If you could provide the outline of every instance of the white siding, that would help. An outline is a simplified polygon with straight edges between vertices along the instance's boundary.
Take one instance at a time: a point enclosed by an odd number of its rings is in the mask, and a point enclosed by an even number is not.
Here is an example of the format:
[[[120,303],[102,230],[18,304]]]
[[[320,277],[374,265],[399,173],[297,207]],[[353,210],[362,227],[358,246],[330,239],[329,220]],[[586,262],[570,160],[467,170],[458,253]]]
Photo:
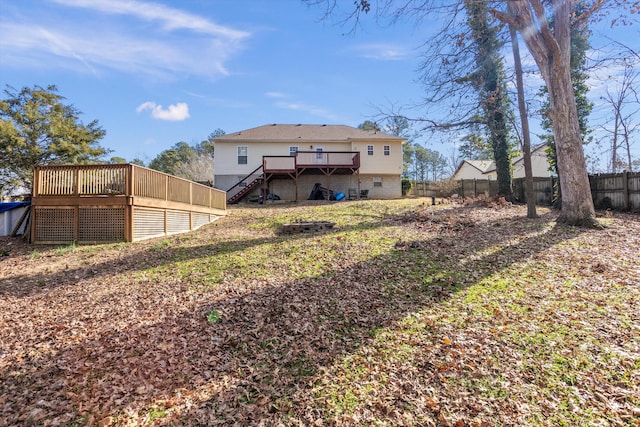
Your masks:
[[[402,143],[395,141],[378,141],[374,142],[354,142],[350,151],[360,151],[361,165],[360,174],[396,174],[400,176],[402,172],[403,163],[402,148]],[[367,147],[373,144],[373,155],[368,155]],[[384,146],[389,146],[389,155],[384,155]]]
[[[496,172],[494,171],[488,174],[484,174],[478,169],[471,165],[467,163],[463,163],[453,178],[454,180],[469,179],[480,179],[484,180],[488,179],[495,180],[496,178]]]
[[[532,153],[532,173],[533,177],[547,177],[551,176],[551,172],[549,170],[550,165],[547,159],[546,154],[543,150],[537,150]],[[525,178],[524,163],[520,158],[520,161],[516,162],[514,166],[513,174],[513,178]]]

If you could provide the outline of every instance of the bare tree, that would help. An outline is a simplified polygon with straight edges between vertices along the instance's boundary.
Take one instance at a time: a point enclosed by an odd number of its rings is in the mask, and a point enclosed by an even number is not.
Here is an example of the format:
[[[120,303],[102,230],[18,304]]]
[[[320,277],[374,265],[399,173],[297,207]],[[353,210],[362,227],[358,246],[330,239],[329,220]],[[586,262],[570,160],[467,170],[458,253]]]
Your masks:
[[[623,69],[615,92],[607,87],[605,93],[601,98],[611,109],[612,116],[611,120],[613,127],[602,125],[602,129],[609,134],[611,142],[610,172],[615,173],[621,168],[633,172],[633,161],[631,152],[632,142],[631,138],[632,134],[640,130],[640,122],[633,122],[640,111],[640,95],[637,88],[640,74],[637,67],[640,61],[630,56],[619,61]],[[626,159],[621,159],[621,154],[626,155]],[[609,76],[609,80],[615,80],[614,76]]]
[[[448,173],[449,177],[453,177],[463,159],[463,158],[455,144],[453,144],[450,149],[447,153],[446,157],[447,167],[446,173]]]
[[[603,10],[604,0],[582,0],[580,12],[576,12],[576,0],[521,0],[499,1],[487,0],[488,11],[501,22],[511,25],[523,38],[524,42],[535,61],[548,89],[550,106],[549,115],[551,119],[556,144],[561,192],[562,209],[558,221],[562,223],[591,227],[601,227],[596,219],[589,183],[576,103],[572,87],[570,56],[572,27],[579,26],[587,27],[591,19],[600,18],[597,14]],[[362,13],[374,13],[378,16],[388,16],[394,19],[408,16],[423,17],[439,14],[443,27],[436,37],[429,41],[429,48],[438,49],[444,44],[454,47],[464,41],[465,34],[445,31],[460,23],[459,15],[463,2],[452,0],[357,0],[348,18],[357,23]],[[464,57],[469,58],[469,53],[451,50],[451,56],[442,56],[440,62],[432,64],[434,69],[453,63],[459,71],[464,69]],[[324,3],[328,14],[336,7],[337,0],[308,0],[308,3]],[[635,12],[640,12],[640,2],[617,0],[615,2],[625,4]],[[552,29],[549,24],[551,16],[555,22]],[[459,73],[458,77],[467,73]],[[452,75],[451,82],[456,78]]]
[[[523,158],[525,173],[525,196],[527,204],[527,218],[536,218],[537,216],[534,194],[531,155],[531,148],[528,116],[524,93],[523,74],[517,34],[513,27],[509,26],[513,52],[516,81],[518,105],[521,121]]]
[[[210,153],[203,151],[198,152],[194,151],[189,156],[187,160],[176,165],[174,171],[175,175],[192,181],[201,182],[213,182],[214,175],[213,168],[214,158]]]

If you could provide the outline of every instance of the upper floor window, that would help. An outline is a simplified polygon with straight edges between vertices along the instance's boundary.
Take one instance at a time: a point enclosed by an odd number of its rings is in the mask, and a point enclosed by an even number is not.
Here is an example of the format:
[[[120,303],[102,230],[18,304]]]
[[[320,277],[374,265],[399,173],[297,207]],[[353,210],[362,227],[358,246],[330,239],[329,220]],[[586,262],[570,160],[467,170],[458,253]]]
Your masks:
[[[368,145],[367,147],[367,151],[368,155],[372,156],[373,154],[374,156],[374,146],[372,145]]]
[[[296,156],[298,151],[299,151],[299,147],[297,146],[290,146],[289,149],[289,155],[292,156]]]
[[[384,145],[383,148],[383,152],[385,156],[389,156],[390,154],[390,146],[388,145]]]
[[[248,162],[248,147],[246,146],[239,146],[237,147],[238,159],[238,164],[240,165],[247,164]]]

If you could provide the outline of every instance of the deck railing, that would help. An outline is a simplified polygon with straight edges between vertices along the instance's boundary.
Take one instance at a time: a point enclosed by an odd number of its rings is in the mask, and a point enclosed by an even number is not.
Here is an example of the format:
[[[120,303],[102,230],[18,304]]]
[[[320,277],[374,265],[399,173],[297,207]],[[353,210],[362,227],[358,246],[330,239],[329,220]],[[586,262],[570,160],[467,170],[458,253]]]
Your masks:
[[[329,167],[348,168],[355,169],[360,167],[360,152],[311,151],[298,151],[296,155],[288,156],[263,156],[264,172],[275,171],[294,171],[298,168],[308,168]]]
[[[360,165],[360,152],[347,152],[323,151],[319,152],[309,151],[299,151],[297,154],[297,167],[306,167],[323,166],[323,165],[339,167],[358,168]]]
[[[56,197],[119,196],[142,197],[224,210],[226,209],[226,195],[223,191],[167,174],[132,164],[122,165],[89,165],[39,166],[34,169],[33,197]]]
[[[81,167],[73,166],[58,166],[36,167],[34,182],[34,196],[69,196],[125,194],[126,165],[103,165],[100,169],[85,166]]]
[[[296,171],[296,156],[263,156],[263,171]]]

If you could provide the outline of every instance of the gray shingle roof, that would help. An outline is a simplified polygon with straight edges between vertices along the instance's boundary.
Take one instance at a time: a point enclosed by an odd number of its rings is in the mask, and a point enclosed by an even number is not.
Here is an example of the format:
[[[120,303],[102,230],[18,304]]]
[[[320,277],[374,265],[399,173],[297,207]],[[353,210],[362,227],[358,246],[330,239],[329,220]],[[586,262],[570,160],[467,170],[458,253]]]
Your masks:
[[[399,137],[383,133],[379,131],[372,131],[364,130],[344,125],[285,124],[271,124],[224,135],[215,139],[216,142],[233,141],[251,141],[258,142],[262,141],[266,142],[279,141],[297,141],[301,140],[310,141],[346,141],[358,139],[364,139],[369,140],[376,139],[390,141],[404,141],[404,138]]]

